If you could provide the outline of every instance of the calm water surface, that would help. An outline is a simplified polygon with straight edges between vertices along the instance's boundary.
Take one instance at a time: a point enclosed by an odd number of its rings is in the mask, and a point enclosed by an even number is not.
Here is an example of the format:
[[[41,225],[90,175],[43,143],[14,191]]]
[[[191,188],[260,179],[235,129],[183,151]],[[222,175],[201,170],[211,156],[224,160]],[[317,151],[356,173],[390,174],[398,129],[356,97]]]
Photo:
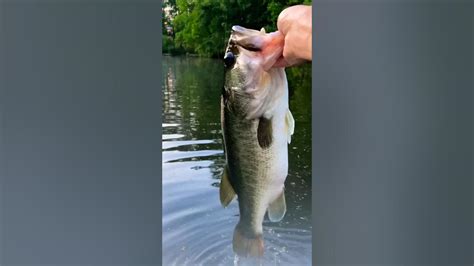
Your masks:
[[[232,250],[232,240],[234,228],[238,221],[238,204],[235,199],[227,208],[221,207],[219,199],[219,190],[220,174],[225,164],[220,125],[220,94],[223,83],[223,68],[221,60],[163,56],[163,63],[163,153],[163,265],[233,265],[236,259]],[[265,265],[311,265],[312,230],[311,222],[311,109],[310,82],[301,82],[301,77],[289,79],[291,87],[290,96],[290,107],[296,121],[295,133],[289,148],[289,174],[286,181],[286,190],[287,214],[281,222],[271,224],[266,216],[264,223],[265,257],[259,263]],[[239,263],[247,264],[255,262],[239,260]]]

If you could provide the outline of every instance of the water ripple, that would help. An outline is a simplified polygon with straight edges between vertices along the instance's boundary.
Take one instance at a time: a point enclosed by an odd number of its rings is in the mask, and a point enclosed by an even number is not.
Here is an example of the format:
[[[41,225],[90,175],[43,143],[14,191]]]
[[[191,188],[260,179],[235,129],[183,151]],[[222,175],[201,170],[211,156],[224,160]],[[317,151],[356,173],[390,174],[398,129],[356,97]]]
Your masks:
[[[166,140],[173,139],[182,138],[186,136],[183,134],[163,134],[162,136],[162,140]]]
[[[163,128],[170,127],[176,127],[180,125],[181,124],[173,123],[163,123],[162,126]]]
[[[167,149],[176,148],[182,146],[195,145],[204,144],[208,144],[217,143],[213,140],[193,140],[189,141],[183,140],[185,141],[163,141],[162,144],[162,149]]]
[[[233,231],[239,219],[239,212],[237,200],[232,201],[226,209],[221,206],[219,199],[219,187],[220,177],[225,160],[222,145],[219,113],[220,95],[223,74],[221,62],[214,60],[165,57],[163,61],[164,77],[163,91],[164,95],[162,116],[163,138],[162,150],[163,158],[162,193],[163,265],[233,265],[237,260],[239,265],[256,265],[256,260],[236,258],[232,250]],[[310,129],[310,124],[301,124],[299,118],[303,113],[294,112],[298,125],[292,145],[295,149],[290,149],[290,169],[293,169],[288,177],[286,191],[288,210],[284,220],[278,223],[271,223],[265,217],[264,226],[265,256],[257,265],[311,265],[311,232],[308,194],[311,183],[307,181],[311,173],[306,158],[301,152],[305,151],[310,155],[311,151],[304,141],[298,145],[298,141],[310,138],[310,131],[304,132],[305,125]]]
[[[223,154],[223,150],[209,150],[187,151],[180,151],[174,150],[172,151],[163,151],[163,163],[179,160],[186,159],[195,160],[199,158],[200,157],[206,157],[219,155]]]

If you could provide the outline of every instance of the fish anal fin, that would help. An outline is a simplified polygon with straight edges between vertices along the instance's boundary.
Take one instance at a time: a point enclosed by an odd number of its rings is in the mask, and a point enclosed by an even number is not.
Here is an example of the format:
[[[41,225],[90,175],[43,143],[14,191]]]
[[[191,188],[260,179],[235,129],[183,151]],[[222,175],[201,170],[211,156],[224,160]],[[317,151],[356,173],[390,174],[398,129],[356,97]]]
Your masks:
[[[288,139],[288,143],[291,143],[291,137],[294,133],[295,122],[291,112],[288,108],[285,119],[286,123],[287,133]]]
[[[220,194],[220,201],[223,207],[227,207],[230,202],[232,201],[236,194],[229,180],[228,172],[228,168],[226,165],[223,171],[221,179],[219,192]]]
[[[273,139],[272,134],[272,120],[264,117],[260,117],[258,126],[257,131],[257,137],[260,147],[264,149],[269,147],[272,143]]]
[[[284,189],[281,194],[277,197],[277,199],[272,202],[269,206],[267,210],[268,212],[268,216],[271,222],[278,222],[282,220],[285,215],[286,211],[286,203]]]

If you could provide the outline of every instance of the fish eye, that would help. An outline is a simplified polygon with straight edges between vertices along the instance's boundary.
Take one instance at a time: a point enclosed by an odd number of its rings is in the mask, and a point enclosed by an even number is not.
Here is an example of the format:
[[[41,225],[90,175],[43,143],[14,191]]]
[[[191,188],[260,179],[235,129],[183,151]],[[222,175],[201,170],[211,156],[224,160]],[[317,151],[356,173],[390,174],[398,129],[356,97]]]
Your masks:
[[[228,68],[234,65],[235,61],[235,57],[233,53],[229,51],[230,52],[227,52],[224,58],[224,63],[227,68]]]

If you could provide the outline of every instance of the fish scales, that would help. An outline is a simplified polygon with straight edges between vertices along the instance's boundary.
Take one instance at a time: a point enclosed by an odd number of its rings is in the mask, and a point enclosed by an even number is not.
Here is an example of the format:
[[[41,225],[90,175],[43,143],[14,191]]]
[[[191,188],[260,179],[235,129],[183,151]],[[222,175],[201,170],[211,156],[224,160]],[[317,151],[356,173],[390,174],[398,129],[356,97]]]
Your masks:
[[[284,183],[288,170],[288,145],[293,130],[294,122],[288,107],[288,92],[285,72],[283,68],[270,68],[282,53],[281,36],[234,26],[224,59],[226,69],[221,101],[221,115],[226,163],[220,187],[220,197],[222,205],[227,206],[233,198],[237,195],[240,214],[239,221],[234,231],[233,248],[236,253],[243,256],[262,256],[264,251],[263,238],[263,221],[266,211],[271,221],[278,221],[282,219],[286,211],[286,205],[284,195]]]

